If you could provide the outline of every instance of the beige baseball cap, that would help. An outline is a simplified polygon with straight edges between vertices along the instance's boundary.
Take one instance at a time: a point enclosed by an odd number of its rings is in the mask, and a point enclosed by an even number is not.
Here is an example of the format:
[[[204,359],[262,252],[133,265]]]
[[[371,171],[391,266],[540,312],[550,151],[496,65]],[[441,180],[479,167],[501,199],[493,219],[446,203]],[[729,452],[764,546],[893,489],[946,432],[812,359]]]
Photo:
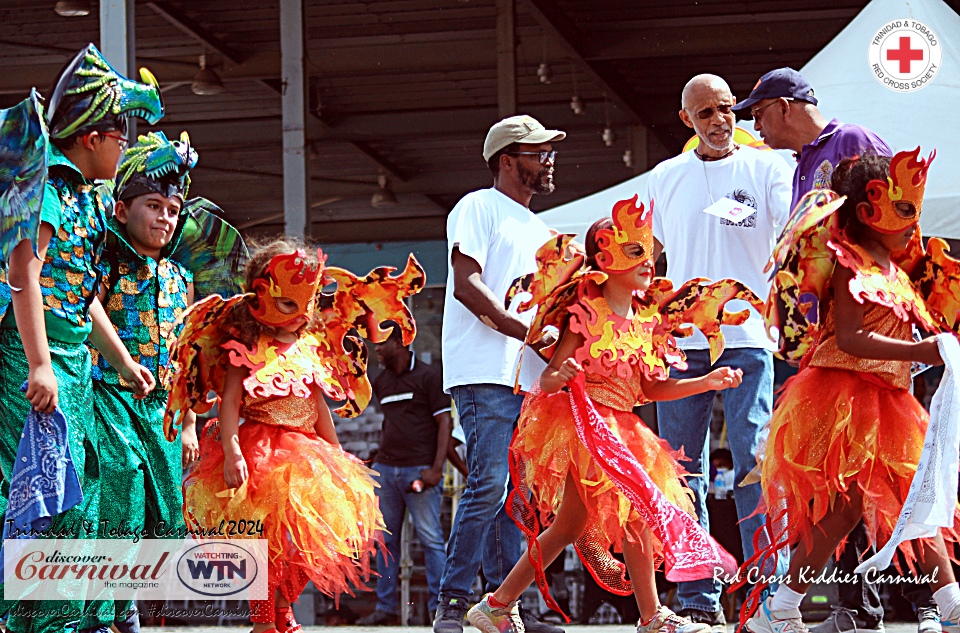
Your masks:
[[[540,122],[528,115],[518,115],[503,119],[491,127],[484,142],[483,153],[484,160],[487,161],[498,151],[513,143],[536,144],[563,140],[566,136],[565,132],[557,130],[547,130]]]

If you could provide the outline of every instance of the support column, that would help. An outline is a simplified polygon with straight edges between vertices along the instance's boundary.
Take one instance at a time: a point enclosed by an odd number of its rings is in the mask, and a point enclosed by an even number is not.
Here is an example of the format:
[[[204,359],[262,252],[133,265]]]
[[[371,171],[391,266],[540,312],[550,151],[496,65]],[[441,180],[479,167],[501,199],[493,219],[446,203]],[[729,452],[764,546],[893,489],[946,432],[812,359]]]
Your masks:
[[[497,0],[497,49],[498,105],[499,117],[503,118],[517,114],[516,50],[515,18],[516,14],[516,0]]]
[[[136,80],[139,76],[136,71],[135,52],[135,0],[100,0],[100,50],[115,69],[123,75]]]
[[[631,136],[632,168],[633,174],[640,174],[653,167],[648,165],[649,160],[648,143],[649,136],[647,127],[640,125],[634,125],[631,129]]]
[[[280,0],[280,18],[282,102],[282,124],[285,232],[290,237],[304,238],[307,227],[307,214],[309,206],[309,176],[305,121],[306,113],[304,64],[304,35],[303,0]]]
[[[120,74],[134,80],[139,80],[139,74],[136,65],[135,18],[135,0],[101,0],[99,9],[100,25],[100,49],[107,60]],[[132,145],[137,137],[135,119],[130,118],[127,135]]]

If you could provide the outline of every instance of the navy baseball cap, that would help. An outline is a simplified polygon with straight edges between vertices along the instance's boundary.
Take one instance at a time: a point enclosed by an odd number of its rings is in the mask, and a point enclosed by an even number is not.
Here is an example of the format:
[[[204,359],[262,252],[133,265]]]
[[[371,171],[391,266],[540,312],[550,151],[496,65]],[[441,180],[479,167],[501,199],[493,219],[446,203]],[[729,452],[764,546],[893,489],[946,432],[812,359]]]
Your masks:
[[[750,111],[753,105],[764,99],[779,98],[784,97],[808,102],[816,106],[818,102],[814,95],[814,90],[799,72],[789,67],[785,67],[771,71],[763,75],[754,87],[748,98],[736,104],[732,109],[740,119],[751,119]]]

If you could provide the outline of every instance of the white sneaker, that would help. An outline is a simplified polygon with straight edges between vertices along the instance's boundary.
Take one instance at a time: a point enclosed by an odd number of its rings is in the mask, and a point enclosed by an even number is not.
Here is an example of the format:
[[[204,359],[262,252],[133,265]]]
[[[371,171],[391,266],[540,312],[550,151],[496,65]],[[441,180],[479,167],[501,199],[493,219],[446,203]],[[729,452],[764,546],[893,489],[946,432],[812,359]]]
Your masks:
[[[752,633],[810,633],[803,622],[799,609],[793,609],[778,611],[773,611],[769,608],[773,597],[770,597],[760,604],[756,613],[749,619],[745,625],[748,631]]]
[[[687,618],[679,616],[665,606],[661,606],[656,616],[646,625],[638,623],[636,633],[709,633],[711,629],[710,625],[702,623],[693,623]]]
[[[918,633],[942,633],[942,627],[938,607],[922,607],[917,609],[918,623]]]
[[[493,594],[487,593],[480,602],[467,611],[467,619],[478,629],[484,633],[525,633],[525,628],[519,612],[517,599],[504,607],[496,608],[489,604],[489,599]]]
[[[943,633],[960,633],[960,605],[953,607],[950,613],[941,613],[940,618],[940,622]]]

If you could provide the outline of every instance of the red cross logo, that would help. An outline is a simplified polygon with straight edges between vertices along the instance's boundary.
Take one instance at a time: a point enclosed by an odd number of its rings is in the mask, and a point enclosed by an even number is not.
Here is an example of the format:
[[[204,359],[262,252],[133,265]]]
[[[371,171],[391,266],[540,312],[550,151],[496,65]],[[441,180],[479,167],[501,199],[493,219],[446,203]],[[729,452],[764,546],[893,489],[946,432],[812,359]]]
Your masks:
[[[890,61],[899,61],[899,73],[904,74],[910,74],[911,61],[922,61],[924,57],[924,53],[923,49],[911,49],[910,44],[911,37],[902,35],[899,39],[899,49],[888,49],[886,58]]]

